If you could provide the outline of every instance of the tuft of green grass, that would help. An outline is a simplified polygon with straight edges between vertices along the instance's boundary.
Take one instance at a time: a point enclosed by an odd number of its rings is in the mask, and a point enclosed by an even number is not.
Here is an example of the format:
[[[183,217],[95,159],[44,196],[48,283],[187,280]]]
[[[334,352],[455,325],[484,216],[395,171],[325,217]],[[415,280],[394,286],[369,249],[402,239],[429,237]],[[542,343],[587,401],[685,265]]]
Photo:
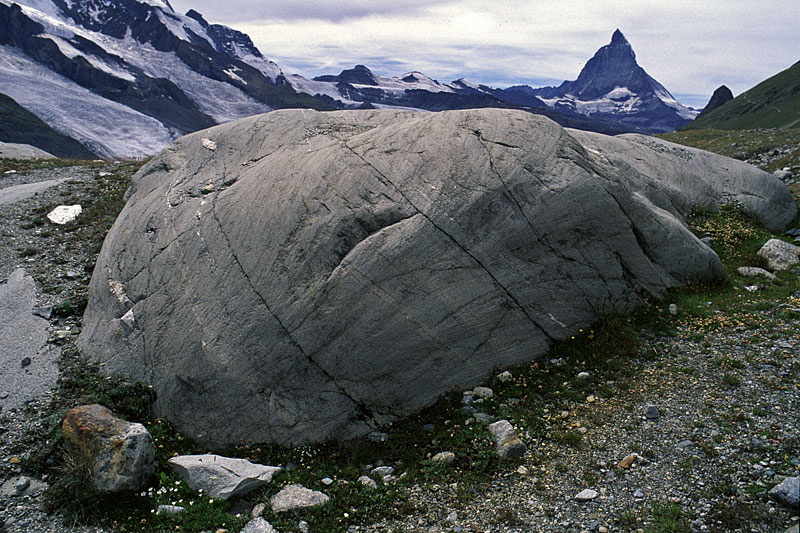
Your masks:
[[[692,530],[690,521],[680,506],[672,502],[658,502],[653,505],[650,512],[654,523],[646,529],[647,533],[686,533]]]

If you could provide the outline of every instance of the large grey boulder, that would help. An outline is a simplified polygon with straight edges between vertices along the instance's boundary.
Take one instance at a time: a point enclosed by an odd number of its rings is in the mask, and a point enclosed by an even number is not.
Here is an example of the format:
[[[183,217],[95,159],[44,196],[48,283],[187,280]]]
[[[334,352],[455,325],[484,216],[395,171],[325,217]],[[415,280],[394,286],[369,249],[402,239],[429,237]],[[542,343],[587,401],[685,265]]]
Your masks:
[[[776,229],[794,219],[797,205],[778,178],[737,161],[643,136],[610,137],[564,129],[544,117],[516,111],[486,109],[453,112],[357,111],[327,113],[285,109],[184,136],[151,160],[134,178],[126,206],[106,239],[94,273],[80,346],[110,372],[120,372],[153,385],[158,394],[155,409],[196,440],[219,444],[250,440],[294,444],[364,435],[379,425],[429,406],[447,388],[475,386],[496,368],[528,361],[545,352],[553,340],[568,337],[595,320],[599,312],[632,310],[685,281],[709,282],[725,276],[717,255],[688,230],[683,218],[693,207],[738,202]]]

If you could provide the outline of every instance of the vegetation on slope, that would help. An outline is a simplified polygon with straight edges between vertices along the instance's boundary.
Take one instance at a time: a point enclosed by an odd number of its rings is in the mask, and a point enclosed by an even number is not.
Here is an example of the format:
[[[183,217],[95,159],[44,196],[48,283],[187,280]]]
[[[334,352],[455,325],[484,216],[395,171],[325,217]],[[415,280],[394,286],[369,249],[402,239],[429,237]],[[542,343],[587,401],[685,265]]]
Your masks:
[[[789,68],[766,80],[720,107],[705,115],[699,117],[683,129],[687,130],[718,129],[729,130],[743,130],[761,128],[800,128],[800,61]]]

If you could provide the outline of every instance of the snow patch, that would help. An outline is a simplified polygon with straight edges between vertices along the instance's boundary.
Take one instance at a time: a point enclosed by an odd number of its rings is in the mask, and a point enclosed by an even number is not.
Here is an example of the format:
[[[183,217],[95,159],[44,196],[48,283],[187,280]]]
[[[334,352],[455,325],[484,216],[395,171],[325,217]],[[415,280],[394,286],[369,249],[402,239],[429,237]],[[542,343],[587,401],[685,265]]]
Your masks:
[[[99,70],[121,79],[132,82],[136,79],[133,75],[126,71],[115,67],[93,56],[87,56],[75,48],[68,42],[59,37],[50,37],[51,40],[56,43],[62,54],[71,59],[79,56],[84,58],[93,66]]]
[[[244,79],[237,75],[236,72],[240,72],[242,71],[238,67],[234,67],[229,69],[223,70],[224,73],[232,79],[246,85],[247,83]]]

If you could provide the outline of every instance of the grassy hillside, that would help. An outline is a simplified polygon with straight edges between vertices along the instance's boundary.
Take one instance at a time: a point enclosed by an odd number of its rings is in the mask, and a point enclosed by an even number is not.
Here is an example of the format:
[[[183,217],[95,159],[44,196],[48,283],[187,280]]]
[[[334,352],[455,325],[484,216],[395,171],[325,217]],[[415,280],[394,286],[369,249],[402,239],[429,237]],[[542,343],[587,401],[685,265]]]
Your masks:
[[[787,128],[800,129],[800,61],[791,67],[768,79],[708,114],[700,117],[685,127],[684,130],[716,129],[732,130],[730,129]]]
[[[0,93],[0,141],[4,142],[26,144],[31,145],[46,151],[58,157],[76,159],[95,159],[97,156],[76,140],[57,132],[32,113],[21,106],[14,99]]]
[[[668,141],[713,152],[747,162],[770,172],[787,167],[800,167],[800,127],[785,129],[734,130],[720,129],[684,130],[657,136]]]

